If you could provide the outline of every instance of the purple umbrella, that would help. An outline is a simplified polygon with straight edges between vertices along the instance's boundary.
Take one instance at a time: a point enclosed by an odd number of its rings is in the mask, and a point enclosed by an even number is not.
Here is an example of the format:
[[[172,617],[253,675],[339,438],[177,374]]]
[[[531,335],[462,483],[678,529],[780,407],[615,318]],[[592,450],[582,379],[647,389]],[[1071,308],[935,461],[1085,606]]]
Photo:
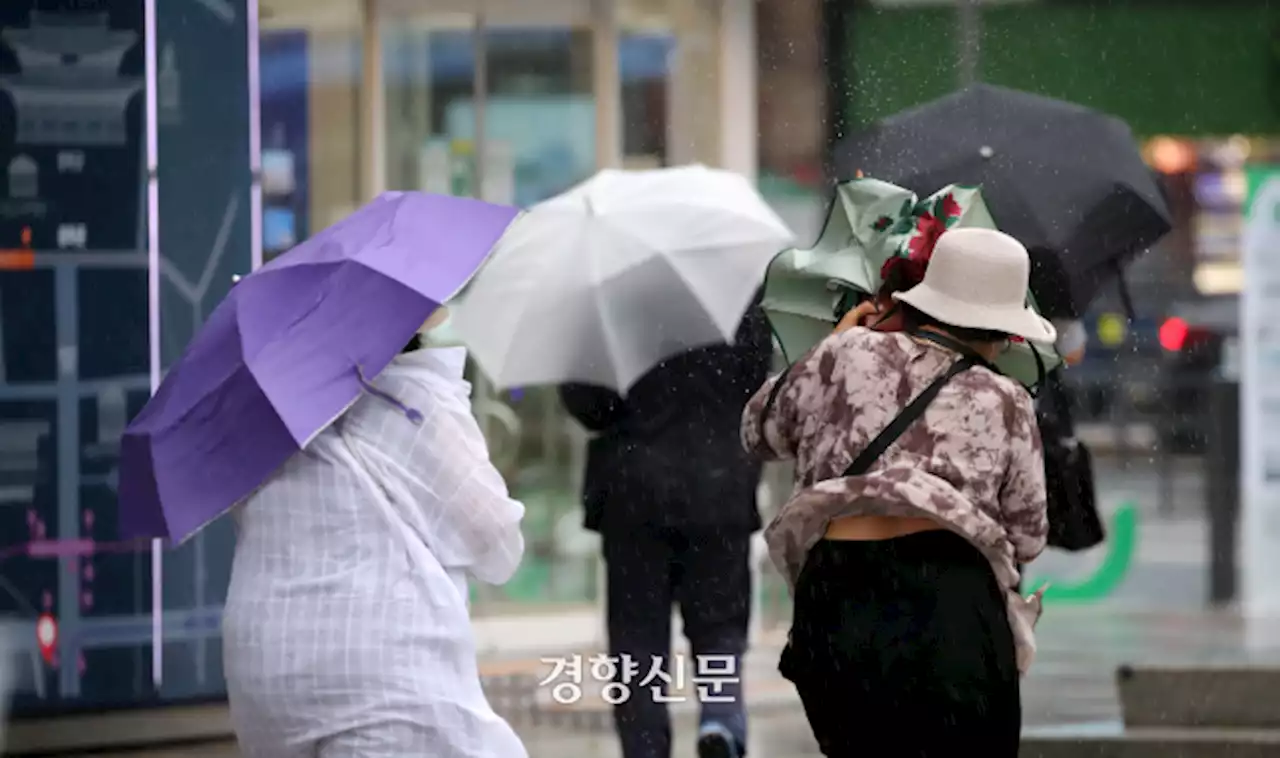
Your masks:
[[[435,310],[457,293],[480,267],[519,210],[468,199],[409,192],[389,192],[241,280],[229,292],[122,437],[119,484],[120,527],[124,538],[163,536],[181,542],[254,491],[281,465],[347,409]]]

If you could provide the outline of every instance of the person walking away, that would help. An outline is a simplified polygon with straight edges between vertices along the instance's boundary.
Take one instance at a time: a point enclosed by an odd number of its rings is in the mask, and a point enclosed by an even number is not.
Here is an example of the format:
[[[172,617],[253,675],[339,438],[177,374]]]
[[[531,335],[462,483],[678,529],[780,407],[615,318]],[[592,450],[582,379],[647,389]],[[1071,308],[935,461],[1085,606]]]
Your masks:
[[[796,460],[796,490],[766,530],[769,552],[793,590],[794,620],[779,669],[795,685],[824,756],[910,757],[962,754],[1017,756],[1021,724],[1019,678],[1034,654],[1033,624],[1039,614],[1039,596],[1024,600],[1017,593],[1018,565],[1033,560],[1045,548],[1046,520],[1044,468],[1031,396],[1018,382],[1000,375],[991,364],[1012,336],[1048,344],[1055,330],[1026,305],[1029,256],[1016,239],[988,229],[958,229],[942,233],[920,285],[893,296],[901,304],[904,331],[880,331],[844,324],[783,374],[765,383],[748,404],[742,418],[743,447],[763,458]]]
[[[761,467],[739,448],[737,426],[747,398],[767,378],[772,351],[771,334],[757,297],[740,325],[733,345],[714,345],[674,356],[643,376],[624,399],[607,389],[586,385],[564,385],[560,394],[567,411],[596,436],[590,444],[584,486],[585,528],[601,533],[606,572],[607,620],[610,653],[640,666],[631,683],[631,696],[613,711],[624,758],[670,758],[671,728],[667,705],[649,689],[662,683],[652,678],[655,661],[669,677],[705,675],[722,680],[702,693],[698,749],[700,758],[738,758],[746,753],[747,727],[741,680],[751,609],[750,539],[761,526],[756,499]],[[678,672],[681,662],[671,660],[671,609],[678,604],[694,659],[686,671]]]
[[[238,531],[224,620],[224,663],[232,722],[243,754],[251,758],[318,758],[432,756],[459,758],[522,758],[527,752],[509,725],[492,710],[482,691],[467,603],[469,577],[499,585],[513,575],[525,547],[519,527],[525,508],[509,496],[470,410],[470,387],[463,379],[464,349],[427,347],[417,335],[347,412],[308,444],[235,512]],[[423,329],[442,328],[448,313],[440,308]]]

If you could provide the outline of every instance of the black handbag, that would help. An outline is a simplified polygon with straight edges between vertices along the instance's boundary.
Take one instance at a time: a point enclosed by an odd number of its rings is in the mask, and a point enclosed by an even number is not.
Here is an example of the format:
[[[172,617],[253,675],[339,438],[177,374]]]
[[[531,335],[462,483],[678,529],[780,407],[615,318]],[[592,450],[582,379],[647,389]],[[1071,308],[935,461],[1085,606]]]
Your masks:
[[[1049,374],[1037,408],[1037,420],[1043,446],[1046,483],[1049,546],[1069,551],[1082,551],[1100,544],[1105,538],[1105,530],[1097,509],[1095,484],[1091,453],[1085,445],[1076,438],[1066,391],[1061,382],[1060,369]]]

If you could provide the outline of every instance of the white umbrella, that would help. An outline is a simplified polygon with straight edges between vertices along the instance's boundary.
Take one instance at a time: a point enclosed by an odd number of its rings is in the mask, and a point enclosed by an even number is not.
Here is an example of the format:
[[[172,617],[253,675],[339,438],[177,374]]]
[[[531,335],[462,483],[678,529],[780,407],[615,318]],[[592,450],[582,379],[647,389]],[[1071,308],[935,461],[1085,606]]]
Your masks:
[[[607,170],[563,194],[534,206],[512,225],[453,311],[453,325],[487,375],[500,388],[578,381],[610,387],[623,393],[661,360],[692,348],[731,340],[774,255],[792,243],[792,234],[746,179],[735,173],[696,166],[640,171]]]

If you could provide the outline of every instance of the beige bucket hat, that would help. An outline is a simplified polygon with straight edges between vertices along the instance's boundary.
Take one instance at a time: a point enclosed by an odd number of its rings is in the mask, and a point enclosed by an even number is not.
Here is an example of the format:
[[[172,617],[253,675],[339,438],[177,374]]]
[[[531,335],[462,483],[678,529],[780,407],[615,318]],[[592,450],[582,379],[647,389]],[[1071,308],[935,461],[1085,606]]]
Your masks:
[[[979,228],[958,228],[947,231],[940,236],[928,264],[922,283],[893,297],[948,325],[997,331],[1038,343],[1054,343],[1057,332],[1050,322],[1037,314],[1028,301],[1030,258],[1024,246],[1013,237],[995,230]]]

